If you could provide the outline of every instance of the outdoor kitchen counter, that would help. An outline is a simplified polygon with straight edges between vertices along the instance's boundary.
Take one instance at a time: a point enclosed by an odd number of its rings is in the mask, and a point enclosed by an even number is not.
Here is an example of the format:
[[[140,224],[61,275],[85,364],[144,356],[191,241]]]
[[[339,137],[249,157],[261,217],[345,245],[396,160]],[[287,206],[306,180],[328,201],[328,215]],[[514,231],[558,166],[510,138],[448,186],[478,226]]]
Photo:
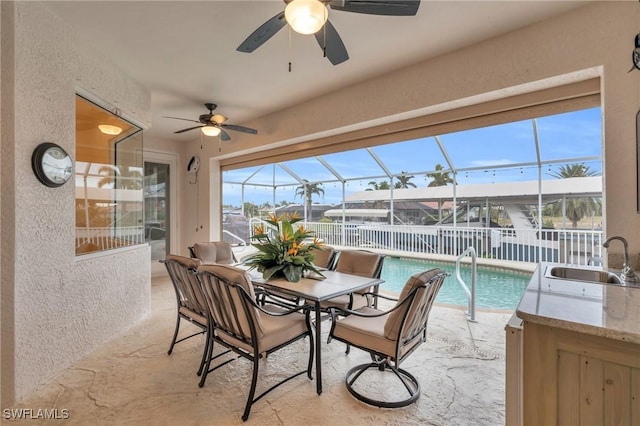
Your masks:
[[[511,369],[520,379],[515,381],[507,372],[507,394],[512,391],[517,397],[507,401],[507,417],[518,425],[521,419],[523,426],[553,425],[640,424],[640,312],[640,288],[615,284],[604,284],[551,277],[547,268],[556,266],[560,270],[575,275],[575,271],[567,271],[564,265],[542,264],[534,273],[516,312],[522,323],[520,344],[507,346],[507,359],[515,359],[519,367]],[[595,268],[586,272],[588,277],[599,276]],[[604,273],[603,280],[612,278]]]
[[[529,322],[571,331],[640,344],[640,285],[605,284],[548,277],[545,271],[556,264],[543,263],[536,269],[516,311],[518,317]]]

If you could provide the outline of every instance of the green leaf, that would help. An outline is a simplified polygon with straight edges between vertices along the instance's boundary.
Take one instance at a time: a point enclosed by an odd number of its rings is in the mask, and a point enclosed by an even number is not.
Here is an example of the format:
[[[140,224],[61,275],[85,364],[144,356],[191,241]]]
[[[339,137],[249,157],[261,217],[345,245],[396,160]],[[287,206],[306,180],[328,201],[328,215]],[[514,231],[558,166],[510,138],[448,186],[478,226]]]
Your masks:
[[[295,265],[288,264],[283,270],[284,273],[287,280],[291,282],[297,282],[301,280],[303,268],[294,266]]]
[[[283,264],[279,264],[264,270],[263,273],[263,279],[267,280],[271,278],[275,273],[283,269],[286,266]],[[286,273],[285,271],[285,275],[286,277]]]

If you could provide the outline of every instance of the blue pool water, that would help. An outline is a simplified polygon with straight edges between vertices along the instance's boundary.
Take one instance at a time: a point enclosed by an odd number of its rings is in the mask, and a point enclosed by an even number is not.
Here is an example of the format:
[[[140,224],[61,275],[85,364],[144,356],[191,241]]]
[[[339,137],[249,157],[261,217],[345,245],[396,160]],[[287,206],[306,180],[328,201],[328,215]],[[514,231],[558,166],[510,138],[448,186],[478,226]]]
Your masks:
[[[408,277],[415,273],[434,268],[440,268],[452,274],[446,278],[435,302],[457,305],[468,306],[468,300],[466,294],[457,281],[455,275],[455,264],[418,259],[402,258],[396,258],[387,256],[384,261],[381,278],[386,282],[381,285],[381,289],[399,294]],[[531,274],[501,269],[478,266],[477,271],[476,294],[476,306],[486,308],[515,310],[531,278]],[[471,266],[461,265],[461,275],[466,284],[471,288]]]

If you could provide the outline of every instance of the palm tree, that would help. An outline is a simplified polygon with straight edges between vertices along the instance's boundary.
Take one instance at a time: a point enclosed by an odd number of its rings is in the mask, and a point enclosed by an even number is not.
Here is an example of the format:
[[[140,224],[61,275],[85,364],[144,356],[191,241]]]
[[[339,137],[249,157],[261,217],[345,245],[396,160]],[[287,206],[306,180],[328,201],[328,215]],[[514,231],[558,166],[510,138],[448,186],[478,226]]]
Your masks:
[[[397,176],[397,180],[394,185],[394,188],[399,189],[404,189],[410,187],[416,188],[416,184],[412,182],[409,181],[415,177],[413,175],[407,176],[405,171],[402,171],[400,176]]]
[[[571,221],[573,228],[577,228],[579,220],[591,214],[599,212],[601,208],[601,202],[593,198],[568,198],[565,203],[565,209],[564,214],[567,219]],[[550,174],[553,176],[560,179],[576,177],[598,176],[598,172],[592,170],[587,166],[577,163],[575,164],[565,165],[561,166],[557,172]],[[552,206],[553,215],[562,215],[562,201],[556,201]]]
[[[309,183],[309,181],[303,178],[303,184],[296,188],[295,196],[299,196],[302,198],[306,197],[305,203],[309,221],[312,217],[312,198],[314,194],[321,196],[324,196],[325,191],[322,187],[322,183]],[[304,219],[307,220],[307,218]]]
[[[253,203],[251,202],[244,202],[243,208],[245,217],[250,218],[259,216],[259,207]]]
[[[113,185],[113,188],[120,189],[129,189],[136,190],[143,189],[143,175],[139,168],[121,164],[116,166],[108,165],[103,166],[97,171],[101,175],[105,176],[99,180],[97,184],[99,188],[108,185]]]
[[[453,183],[453,179],[450,177],[449,172],[443,172],[444,168],[441,164],[436,164],[434,173],[427,173],[426,176],[432,179],[427,186],[429,187],[444,186],[450,183]]]
[[[581,164],[577,163],[576,164],[564,165],[560,167],[558,171],[550,174],[550,175],[560,179],[566,178],[577,177],[582,177],[597,176],[598,172],[590,170],[589,166],[585,166]]]
[[[372,181],[369,182],[368,185],[374,187],[372,188],[367,188],[366,191],[379,190],[386,190],[390,189],[390,186],[388,181],[385,180],[380,182]]]

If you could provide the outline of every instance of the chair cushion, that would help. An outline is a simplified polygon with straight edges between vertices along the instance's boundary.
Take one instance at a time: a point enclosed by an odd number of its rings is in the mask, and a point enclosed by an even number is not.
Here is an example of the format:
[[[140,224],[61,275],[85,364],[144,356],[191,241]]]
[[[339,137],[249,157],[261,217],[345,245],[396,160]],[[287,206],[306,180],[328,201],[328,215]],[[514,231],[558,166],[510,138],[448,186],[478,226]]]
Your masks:
[[[216,263],[229,264],[234,264],[233,252],[231,244],[227,242],[222,241],[212,242],[216,247]]]
[[[182,305],[179,309],[179,313],[191,319],[191,320],[204,327],[206,327],[207,323],[207,318],[199,313],[192,310],[187,307],[183,306]]]
[[[170,274],[173,282],[174,287],[177,287],[178,291],[181,296],[179,302],[180,305],[201,316],[206,316],[207,307],[205,298],[196,276],[188,271],[188,269],[196,270],[202,262],[198,259],[193,259],[182,256],[170,254],[166,256],[165,261],[168,270],[172,268],[173,274],[170,270]],[[170,262],[174,262],[180,266],[176,267],[170,266]]]
[[[329,268],[331,266],[330,263],[335,252],[334,248],[330,246],[322,246],[322,249],[314,249],[311,251],[315,254],[315,258],[313,262],[317,267],[325,268]]]
[[[430,281],[434,277],[443,270],[436,268],[430,270],[415,274],[410,277],[405,284],[399,297],[399,302],[409,295],[414,289]],[[387,322],[384,327],[384,335],[389,339],[397,339],[400,332],[400,329],[404,315],[409,306],[407,305],[404,307],[396,310],[390,313]]]
[[[183,266],[187,268],[191,268],[191,269],[195,270],[203,263],[198,259],[194,259],[182,256],[170,254],[166,256],[165,261],[175,261]]]
[[[367,277],[375,277],[381,257],[378,254],[364,251],[352,250],[346,250],[341,252],[337,262],[336,271]]]
[[[344,309],[348,309],[349,307],[350,298],[349,295],[343,295],[321,302],[321,308],[326,309],[333,306]],[[353,305],[351,308],[352,310],[356,310],[363,307],[368,305],[367,297],[357,293],[353,293]]]
[[[258,353],[264,353],[297,337],[308,331],[304,314],[295,313],[284,316],[273,316],[260,311],[259,315],[264,331],[263,335],[259,337],[258,344]],[[250,353],[253,353],[253,347],[242,341],[220,330],[216,330],[218,337],[226,342],[242,349]],[[283,311],[271,305],[268,310],[271,312]]]
[[[222,241],[213,241],[211,242],[203,242],[195,243],[193,247],[195,256],[204,263],[230,264],[234,263],[232,247],[230,243]]]
[[[333,332],[334,336],[348,341],[357,346],[374,350],[376,352],[394,357],[395,354],[396,342],[385,337],[384,330],[385,323],[390,314],[377,317],[363,317],[352,315],[337,320]],[[357,311],[366,314],[380,313],[381,311],[372,308],[364,307]]]
[[[249,295],[251,300],[255,300],[255,292],[249,275],[245,270],[228,265],[216,264],[204,264],[199,267],[198,272],[207,272],[211,273],[243,288]],[[240,316],[241,327],[246,337],[250,337],[248,322],[240,301],[233,299],[236,304],[236,308],[239,313],[243,313]],[[257,308],[252,307],[251,312],[256,322],[256,330],[259,337],[264,333],[264,328]]]
[[[199,259],[204,263],[215,263],[217,258],[217,252],[216,245],[209,242],[200,242],[193,245],[195,256]]]

